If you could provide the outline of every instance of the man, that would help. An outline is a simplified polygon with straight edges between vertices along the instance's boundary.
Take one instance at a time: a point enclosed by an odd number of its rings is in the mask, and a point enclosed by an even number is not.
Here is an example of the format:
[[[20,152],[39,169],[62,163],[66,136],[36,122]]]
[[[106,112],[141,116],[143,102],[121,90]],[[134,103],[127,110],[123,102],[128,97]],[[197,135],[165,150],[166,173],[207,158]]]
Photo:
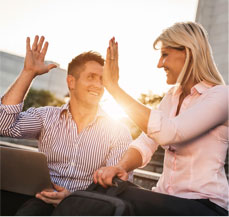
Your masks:
[[[47,65],[43,64],[48,47],[48,43],[44,43],[44,36],[39,39],[36,35],[31,50],[30,43],[30,39],[27,37],[26,46],[26,56],[23,70],[10,88],[2,98],[0,106],[0,135],[21,138],[35,138],[39,140],[38,150],[46,154],[52,182],[53,182],[54,191],[43,191],[37,194],[35,198],[27,202],[17,213],[19,215],[50,215],[56,205],[73,191],[86,189],[93,180],[93,172],[102,166],[108,166],[115,165],[126,151],[131,140],[131,136],[126,127],[110,119],[102,110],[99,106],[99,102],[104,92],[104,88],[102,82],[102,78],[104,59],[98,54],[94,52],[83,53],[75,58],[69,63],[68,70],[67,82],[70,93],[70,102],[60,107],[52,107],[30,108],[26,112],[22,112],[23,100],[32,82],[35,77],[43,74],[56,67],[54,64]]]

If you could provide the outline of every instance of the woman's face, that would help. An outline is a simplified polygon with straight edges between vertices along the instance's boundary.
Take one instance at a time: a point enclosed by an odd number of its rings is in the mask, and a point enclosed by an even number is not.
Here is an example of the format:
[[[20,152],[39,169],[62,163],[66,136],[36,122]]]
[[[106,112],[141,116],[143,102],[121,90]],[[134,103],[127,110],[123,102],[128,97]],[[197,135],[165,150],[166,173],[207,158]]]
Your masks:
[[[186,57],[186,54],[185,49],[181,50],[176,49],[169,47],[162,47],[161,50],[161,56],[158,63],[157,67],[160,68],[162,68],[163,67],[166,73],[167,79],[167,84],[175,84],[180,73],[184,65]]]

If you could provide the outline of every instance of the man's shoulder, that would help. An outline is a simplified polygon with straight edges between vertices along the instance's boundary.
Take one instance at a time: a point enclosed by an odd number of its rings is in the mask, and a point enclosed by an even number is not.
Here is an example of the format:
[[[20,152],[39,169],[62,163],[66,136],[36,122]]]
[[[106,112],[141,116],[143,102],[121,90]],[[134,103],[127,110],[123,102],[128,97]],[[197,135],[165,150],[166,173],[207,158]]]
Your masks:
[[[38,113],[37,112],[41,115],[45,117],[55,116],[59,115],[58,116],[62,113],[63,109],[64,111],[63,106],[46,106],[42,107],[34,108],[33,107],[28,109],[26,112],[32,113],[34,112]]]
[[[41,107],[35,108],[37,110],[51,112],[61,112],[62,110],[62,105],[61,107],[57,106],[45,106]],[[35,109],[31,107],[32,108],[30,108],[27,110],[31,109]]]

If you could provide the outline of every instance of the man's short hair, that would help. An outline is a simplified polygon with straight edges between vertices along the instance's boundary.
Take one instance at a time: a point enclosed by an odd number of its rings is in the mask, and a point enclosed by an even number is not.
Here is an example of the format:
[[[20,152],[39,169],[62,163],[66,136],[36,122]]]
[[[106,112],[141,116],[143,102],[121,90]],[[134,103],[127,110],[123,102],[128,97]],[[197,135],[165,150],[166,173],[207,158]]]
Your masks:
[[[98,53],[93,51],[87,51],[89,52],[85,52],[77,56],[73,59],[72,60],[68,65],[68,71],[67,69],[68,75],[72,75],[77,79],[79,78],[80,74],[80,72],[84,69],[85,65],[88,61],[94,61],[98,63],[102,66],[104,66],[104,60],[102,56]]]

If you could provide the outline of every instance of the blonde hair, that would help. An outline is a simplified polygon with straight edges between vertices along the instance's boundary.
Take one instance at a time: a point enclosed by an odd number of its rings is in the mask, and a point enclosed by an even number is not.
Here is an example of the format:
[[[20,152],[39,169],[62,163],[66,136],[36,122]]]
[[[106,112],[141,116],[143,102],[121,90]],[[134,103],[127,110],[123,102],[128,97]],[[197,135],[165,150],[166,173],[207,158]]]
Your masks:
[[[214,85],[225,84],[225,83],[215,64],[212,53],[211,47],[208,41],[207,34],[206,30],[199,24],[194,22],[179,22],[181,23],[176,23],[172,26],[164,30],[160,36],[155,40],[153,45],[154,49],[158,49],[157,46],[160,42],[162,47],[171,47],[177,49],[186,49],[186,59],[183,67],[176,82],[184,86],[190,78],[197,82],[205,81],[206,82]]]

